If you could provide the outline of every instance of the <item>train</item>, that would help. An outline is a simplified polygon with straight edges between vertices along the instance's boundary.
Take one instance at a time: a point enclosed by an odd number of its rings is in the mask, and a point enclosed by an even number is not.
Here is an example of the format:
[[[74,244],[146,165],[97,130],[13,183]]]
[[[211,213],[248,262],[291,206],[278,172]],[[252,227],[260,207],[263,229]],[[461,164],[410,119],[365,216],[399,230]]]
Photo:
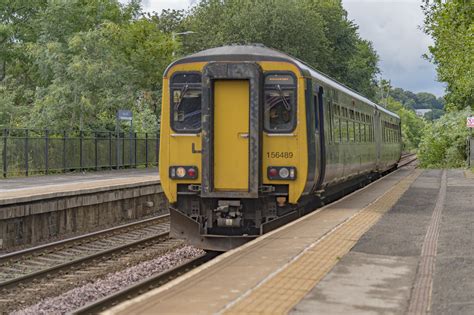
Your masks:
[[[200,248],[213,251],[227,251],[296,219],[314,208],[314,203],[351,187],[363,184],[396,168],[402,152],[401,125],[399,116],[290,55],[261,45],[230,45],[209,49],[180,58],[168,66],[163,75],[159,163],[159,170],[162,188],[168,200],[171,219],[170,234]]]

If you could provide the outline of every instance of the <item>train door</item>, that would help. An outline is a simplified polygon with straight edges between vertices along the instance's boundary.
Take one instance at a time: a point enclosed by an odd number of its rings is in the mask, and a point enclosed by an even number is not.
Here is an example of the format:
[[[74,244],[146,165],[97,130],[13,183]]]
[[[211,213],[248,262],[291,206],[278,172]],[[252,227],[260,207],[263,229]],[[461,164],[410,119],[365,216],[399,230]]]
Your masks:
[[[318,163],[317,167],[319,172],[319,176],[316,183],[316,189],[320,189],[321,186],[324,181],[327,166],[326,163],[326,148],[327,150],[326,140],[330,135],[330,124],[328,119],[330,119],[329,112],[324,110],[324,91],[323,87],[317,86],[314,92],[314,103],[316,115],[316,139],[318,148],[317,153]],[[326,126],[325,121],[329,122]]]
[[[261,179],[261,136],[262,132],[261,117],[261,107],[262,99],[261,90],[263,75],[260,66],[256,63],[240,63],[212,62],[204,67],[202,83],[202,175],[201,198],[258,198]]]
[[[249,80],[216,80],[214,83],[214,187],[215,191],[248,191],[249,171]]]

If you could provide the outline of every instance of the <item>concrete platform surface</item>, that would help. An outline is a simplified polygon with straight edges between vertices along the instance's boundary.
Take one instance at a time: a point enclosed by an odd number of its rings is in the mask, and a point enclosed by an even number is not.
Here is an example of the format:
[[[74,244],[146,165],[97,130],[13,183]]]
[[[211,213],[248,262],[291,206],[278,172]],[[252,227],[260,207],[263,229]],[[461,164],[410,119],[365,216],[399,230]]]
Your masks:
[[[461,170],[406,170],[402,169],[365,188],[277,230],[223,255],[162,287],[108,310],[105,314],[250,314],[418,314],[424,313],[443,314],[474,314],[474,179]]]
[[[436,314],[474,314],[474,178],[470,178],[461,170],[448,170],[445,174],[440,170],[426,170],[412,185],[392,209],[375,225],[367,232],[357,244],[325,278],[313,288],[309,294],[293,308],[291,314],[407,314],[431,313]],[[431,244],[433,247],[427,258],[427,244]],[[439,196],[443,194],[443,184],[446,191],[444,200]],[[438,214],[434,210],[440,206]],[[437,224],[439,229],[432,229]]]
[[[0,180],[0,205],[10,204],[40,200],[46,198],[53,198],[73,195],[78,192],[85,193],[92,193],[110,189],[111,188],[120,188],[144,184],[152,184],[159,183],[159,176],[156,168],[148,168],[146,169],[137,169],[110,171],[68,174],[5,179]]]
[[[418,177],[422,171],[402,169],[342,199],[289,224],[225,254],[162,287],[114,307],[105,314],[271,314],[286,314],[305,297],[335,266],[344,261],[344,257],[370,227],[378,221],[386,211],[390,210]],[[381,276],[376,276],[368,283],[376,286],[383,285],[387,286],[379,301],[373,301],[374,305],[384,304],[383,299],[389,296],[392,303],[384,310],[400,308],[409,295],[409,291],[406,279],[411,279],[416,269],[417,259],[386,258],[382,256],[375,260],[366,257],[366,261],[379,268]],[[372,272],[372,267],[353,260],[354,266],[361,266],[357,272]],[[400,292],[395,297],[388,283],[395,279]],[[316,313],[311,304],[306,307],[299,307],[296,311],[304,313]],[[349,307],[341,307],[341,312],[353,308],[349,303]],[[338,291],[338,286],[328,289]],[[390,270],[391,274],[384,274],[385,270]],[[350,282],[359,281],[356,276]],[[329,309],[321,308],[321,314]],[[347,299],[348,303],[357,297]],[[402,267],[392,268],[398,265]]]

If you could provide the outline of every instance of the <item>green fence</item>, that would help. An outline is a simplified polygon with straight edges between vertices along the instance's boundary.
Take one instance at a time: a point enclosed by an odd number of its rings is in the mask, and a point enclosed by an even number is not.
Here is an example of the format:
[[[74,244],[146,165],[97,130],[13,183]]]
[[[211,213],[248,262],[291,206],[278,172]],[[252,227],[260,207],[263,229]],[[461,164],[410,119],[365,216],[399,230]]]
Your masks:
[[[37,174],[46,174],[75,171],[145,167],[152,167],[157,166],[158,162],[159,135],[147,133],[99,132],[74,132],[43,130],[21,129],[0,129],[0,159],[3,177],[16,176],[27,176]]]

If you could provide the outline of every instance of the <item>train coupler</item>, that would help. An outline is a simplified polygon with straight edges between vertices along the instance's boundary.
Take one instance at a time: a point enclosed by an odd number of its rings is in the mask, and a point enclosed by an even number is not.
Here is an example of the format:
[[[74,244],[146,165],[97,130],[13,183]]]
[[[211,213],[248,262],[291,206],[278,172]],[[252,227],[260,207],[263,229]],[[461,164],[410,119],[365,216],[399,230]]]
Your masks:
[[[236,200],[218,200],[218,207],[214,211],[217,216],[217,227],[241,227],[242,223],[242,211],[241,213],[242,207],[240,201]]]

